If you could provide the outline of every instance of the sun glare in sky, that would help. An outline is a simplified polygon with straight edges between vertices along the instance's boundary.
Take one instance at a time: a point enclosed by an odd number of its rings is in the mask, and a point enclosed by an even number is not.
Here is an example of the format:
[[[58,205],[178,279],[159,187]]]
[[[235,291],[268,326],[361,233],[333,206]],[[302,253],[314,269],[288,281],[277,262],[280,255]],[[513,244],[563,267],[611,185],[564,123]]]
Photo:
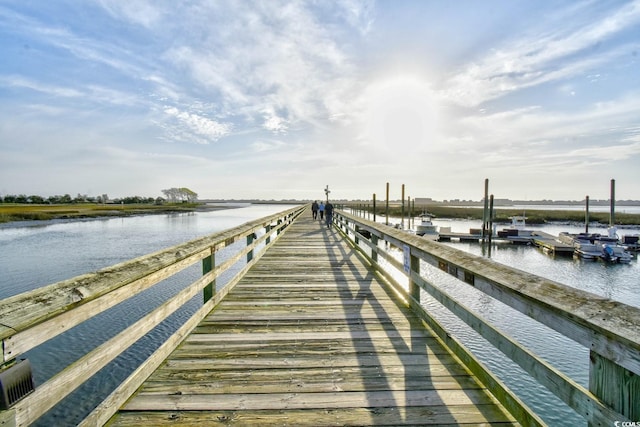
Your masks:
[[[400,74],[387,77],[374,82],[366,88],[364,95],[364,144],[385,152],[400,152],[399,150],[424,149],[429,145],[434,144],[438,123],[434,95],[428,82],[415,75],[407,75]]]

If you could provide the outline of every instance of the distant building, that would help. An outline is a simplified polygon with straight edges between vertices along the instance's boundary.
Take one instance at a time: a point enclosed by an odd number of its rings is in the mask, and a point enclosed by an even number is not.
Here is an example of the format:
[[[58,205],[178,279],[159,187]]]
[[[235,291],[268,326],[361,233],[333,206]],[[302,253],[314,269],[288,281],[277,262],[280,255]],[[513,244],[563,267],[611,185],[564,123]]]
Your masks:
[[[417,205],[433,203],[434,202],[432,198],[415,198],[414,201]]]

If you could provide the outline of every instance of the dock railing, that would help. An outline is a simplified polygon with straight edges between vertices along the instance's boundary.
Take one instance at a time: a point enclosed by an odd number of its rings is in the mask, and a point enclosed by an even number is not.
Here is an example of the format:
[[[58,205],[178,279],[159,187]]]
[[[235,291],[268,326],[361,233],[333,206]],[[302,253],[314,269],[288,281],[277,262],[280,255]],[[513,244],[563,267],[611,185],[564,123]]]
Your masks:
[[[513,414],[524,425],[535,425],[540,422],[523,410],[518,398],[457,338],[425,309],[420,297],[426,292],[568,405],[592,426],[634,425],[640,421],[640,309],[564,285],[415,235],[338,210],[334,216],[335,226],[367,256],[374,267],[384,276],[446,344]],[[421,272],[421,264],[426,268],[432,266],[449,274],[461,283],[480,291],[575,341],[589,349],[589,380],[588,389],[579,384],[476,313],[435,283],[431,283]],[[407,276],[408,285],[402,286],[398,274]]]
[[[155,369],[194,327],[209,313],[228,291],[277,239],[281,232],[305,209],[307,205],[297,207],[223,231],[100,270],[5,299],[0,302],[0,337],[2,341],[2,365],[15,364],[24,353],[128,299],[195,264],[202,263],[202,275],[192,283],[184,285],[181,291],[133,324],[94,349],[18,400],[7,409],[0,411],[0,426],[23,426],[30,425],[146,334],[199,293],[204,295],[203,305],[83,421],[81,425],[103,425],[120,406]],[[224,286],[216,291],[216,278],[239,262],[242,266]],[[216,253],[240,241],[239,250],[217,265]]]

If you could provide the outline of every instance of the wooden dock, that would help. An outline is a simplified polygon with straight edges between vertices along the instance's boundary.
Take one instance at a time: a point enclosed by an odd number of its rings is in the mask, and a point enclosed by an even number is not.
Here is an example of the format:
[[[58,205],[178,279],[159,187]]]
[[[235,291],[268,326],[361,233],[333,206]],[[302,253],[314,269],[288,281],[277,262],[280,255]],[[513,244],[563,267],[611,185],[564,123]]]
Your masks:
[[[306,213],[289,227],[274,245],[125,404],[108,424],[113,426],[168,425],[407,425],[475,425],[483,423],[517,425],[514,419],[442,344],[365,263],[361,255],[342,238],[336,229],[328,229]]]
[[[504,237],[492,236],[491,240],[494,242],[502,242],[520,244],[529,244],[540,248],[546,252],[555,255],[573,255],[575,248],[571,245],[560,242],[556,237],[548,233],[538,230],[534,230],[530,235],[522,236],[510,236]],[[451,231],[439,233],[439,241],[446,241],[457,240],[461,242],[470,242],[479,243],[482,239],[482,235],[477,233],[468,233],[452,232]]]
[[[533,238],[533,243],[536,247],[540,247],[545,251],[554,255],[573,255],[575,250],[574,246],[564,243],[560,242],[556,237],[550,234],[540,231],[535,231]]]

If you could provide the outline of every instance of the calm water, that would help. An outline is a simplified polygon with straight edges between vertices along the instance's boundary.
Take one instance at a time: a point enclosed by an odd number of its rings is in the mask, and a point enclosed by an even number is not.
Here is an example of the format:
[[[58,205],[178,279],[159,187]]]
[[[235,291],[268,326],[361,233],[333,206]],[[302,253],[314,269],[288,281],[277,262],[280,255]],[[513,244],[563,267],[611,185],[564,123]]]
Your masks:
[[[0,227],[0,299],[105,267],[202,236],[223,230],[289,208],[281,205],[256,205],[236,209],[186,214],[147,216],[84,221],[13,224]],[[158,306],[200,275],[199,265],[163,282],[138,297],[100,315],[94,320],[75,328],[27,354],[33,366],[36,384],[40,384],[64,367]],[[640,307],[640,269],[636,259],[627,265],[608,265],[565,258],[553,258],[532,247],[499,244],[492,247],[491,259],[578,288]],[[422,268],[424,274],[461,299],[470,307],[485,316],[583,385],[588,383],[588,351],[580,346],[481,294],[476,295],[474,290],[436,269],[430,269]],[[199,296],[106,368],[37,424],[42,425],[74,425],[98,403],[185,320],[201,305]],[[499,353],[494,350],[432,300],[425,298],[425,305],[466,341],[480,356],[511,387],[551,425],[567,426],[584,425],[579,417],[521,372]],[[437,225],[452,227],[453,231],[466,231],[470,228],[478,228],[480,222],[434,220]],[[486,257],[478,244],[448,243],[454,247]],[[561,231],[583,231],[578,225],[544,226],[545,231],[555,234]],[[640,233],[640,228],[620,230],[620,234]],[[590,231],[605,233],[604,229],[597,230],[592,227]],[[221,278],[217,284],[222,285],[226,279]]]

